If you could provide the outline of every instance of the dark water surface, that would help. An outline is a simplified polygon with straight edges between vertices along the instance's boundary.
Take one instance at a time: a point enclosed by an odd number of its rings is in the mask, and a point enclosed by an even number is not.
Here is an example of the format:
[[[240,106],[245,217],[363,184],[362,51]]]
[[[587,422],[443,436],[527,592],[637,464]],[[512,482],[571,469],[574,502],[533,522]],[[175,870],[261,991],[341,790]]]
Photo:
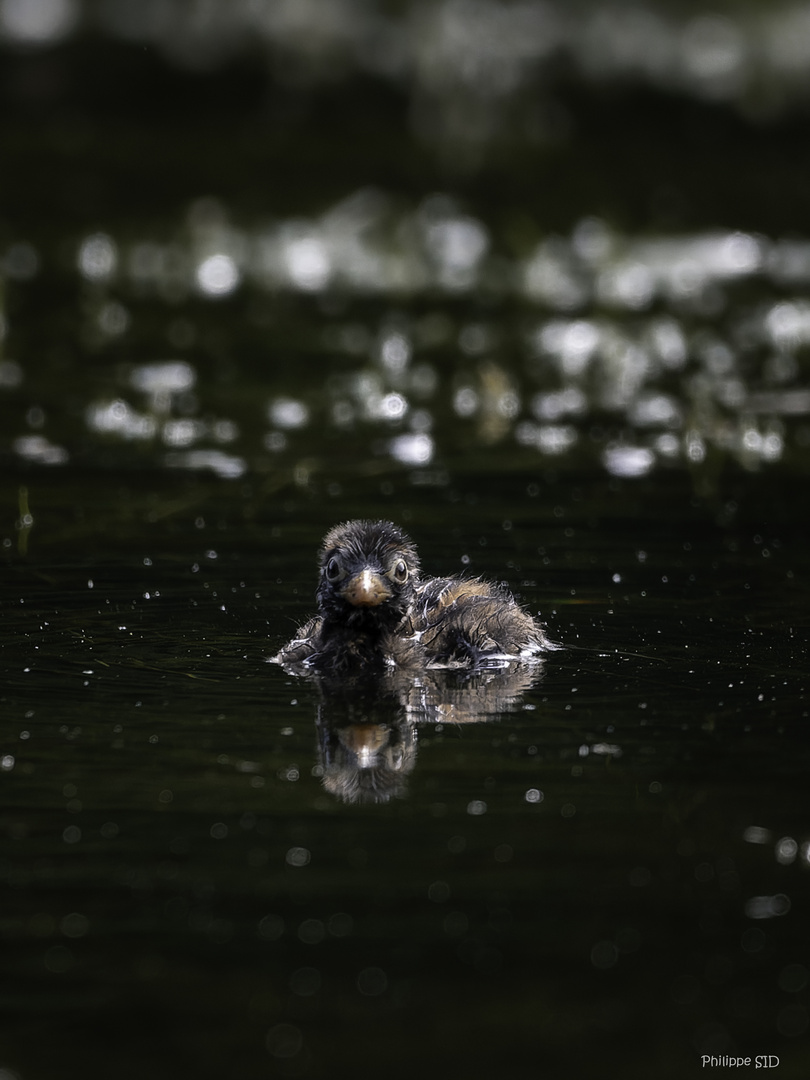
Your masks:
[[[684,1076],[698,1069],[701,1054],[776,1054],[782,1075],[799,1076],[805,1067],[809,818],[807,807],[806,545],[769,496],[771,520],[724,525],[682,482],[614,481],[613,500],[599,510],[589,485],[516,475],[480,498],[481,480],[416,490],[404,474],[334,496],[291,489],[264,500],[256,487],[150,477],[98,478],[85,502],[38,473],[27,478],[34,519],[26,558],[10,558],[3,588],[3,911],[7,1058],[23,1076],[119,1076],[332,1076],[362,1052],[403,1076],[429,1055],[439,1070],[474,1060],[481,1071],[520,1076],[536,1070],[597,1075],[608,1061],[628,1075]],[[480,685],[446,692],[446,715],[403,713],[391,704],[369,711],[369,724],[397,727],[403,781],[389,801],[351,804],[329,789],[324,748],[344,721],[339,705],[264,660],[312,605],[313,555],[324,527],[340,516],[374,512],[408,523],[430,571],[470,569],[507,578],[564,647],[507,702]],[[633,519],[614,511],[638,498]]]
[[[634,3],[467,0],[136,4],[112,0],[8,0],[0,5],[0,804],[0,1080],[339,1078],[345,1075],[686,1078],[741,1056],[775,1068],[780,1079],[810,1076],[810,831],[807,654],[810,566],[805,507],[810,469],[810,207],[807,196],[809,18],[797,3]],[[475,573],[506,581],[561,646],[540,667],[396,681],[363,693],[296,678],[266,661],[313,609],[317,544],[338,520],[386,516],[412,532],[428,574]]]

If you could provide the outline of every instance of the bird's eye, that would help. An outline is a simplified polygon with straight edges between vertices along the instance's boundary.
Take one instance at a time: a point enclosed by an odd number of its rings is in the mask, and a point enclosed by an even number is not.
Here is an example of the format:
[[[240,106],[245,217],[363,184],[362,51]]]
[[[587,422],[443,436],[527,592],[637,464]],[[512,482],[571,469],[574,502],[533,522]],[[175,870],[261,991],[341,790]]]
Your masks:
[[[398,583],[404,583],[408,578],[408,568],[404,560],[399,560],[395,565],[393,569],[393,576]]]
[[[326,574],[327,578],[331,583],[339,580],[342,575],[342,570],[339,561],[333,557],[328,562],[326,566]]]

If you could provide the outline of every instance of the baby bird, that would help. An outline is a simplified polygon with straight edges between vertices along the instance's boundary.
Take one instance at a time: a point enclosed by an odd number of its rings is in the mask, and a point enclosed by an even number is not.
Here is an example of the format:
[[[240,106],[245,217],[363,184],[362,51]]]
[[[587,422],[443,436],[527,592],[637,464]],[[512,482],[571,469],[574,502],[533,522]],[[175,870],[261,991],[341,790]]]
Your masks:
[[[450,577],[421,579],[419,555],[411,538],[395,524],[387,521],[357,520],[338,525],[326,533],[319,556],[318,614],[298,630],[297,634],[271,659],[285,667],[310,669],[333,674],[381,671],[390,668],[488,667],[515,661],[536,661],[541,653],[554,647],[539,624],[517,602],[507,590],[477,578]]]

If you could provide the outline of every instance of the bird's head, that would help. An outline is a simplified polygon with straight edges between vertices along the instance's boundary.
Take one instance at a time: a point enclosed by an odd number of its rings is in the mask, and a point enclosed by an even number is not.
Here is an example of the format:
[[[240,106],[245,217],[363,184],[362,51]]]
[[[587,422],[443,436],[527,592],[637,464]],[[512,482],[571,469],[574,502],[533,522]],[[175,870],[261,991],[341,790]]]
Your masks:
[[[419,572],[419,559],[414,543],[398,526],[386,521],[356,520],[336,526],[325,536],[319,558],[320,571],[317,598],[320,611],[325,620],[344,623],[359,628],[393,628],[408,611],[412,603]]]

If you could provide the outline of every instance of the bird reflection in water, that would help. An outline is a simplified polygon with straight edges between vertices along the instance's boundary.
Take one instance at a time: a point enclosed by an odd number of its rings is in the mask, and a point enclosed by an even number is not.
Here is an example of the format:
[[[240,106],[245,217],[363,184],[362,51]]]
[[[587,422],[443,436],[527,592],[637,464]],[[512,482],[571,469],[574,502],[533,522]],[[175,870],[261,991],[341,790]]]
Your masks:
[[[473,671],[432,671],[419,675],[396,673],[351,680],[336,685],[333,679],[312,674],[320,691],[317,723],[320,761],[325,789],[345,802],[383,802],[405,795],[408,777],[416,765],[418,726],[427,724],[458,725],[495,719],[519,705],[522,694],[542,678],[542,664],[512,664],[496,669]]]
[[[542,655],[554,647],[539,624],[503,588],[474,577],[421,578],[418,554],[412,540],[391,522],[354,521],[333,528],[324,539],[319,558],[318,613],[271,659],[290,673],[315,681],[321,694],[317,720],[325,788],[346,802],[384,802],[403,793],[416,759],[416,730],[419,723],[461,724],[489,719],[510,709],[542,675]]]

